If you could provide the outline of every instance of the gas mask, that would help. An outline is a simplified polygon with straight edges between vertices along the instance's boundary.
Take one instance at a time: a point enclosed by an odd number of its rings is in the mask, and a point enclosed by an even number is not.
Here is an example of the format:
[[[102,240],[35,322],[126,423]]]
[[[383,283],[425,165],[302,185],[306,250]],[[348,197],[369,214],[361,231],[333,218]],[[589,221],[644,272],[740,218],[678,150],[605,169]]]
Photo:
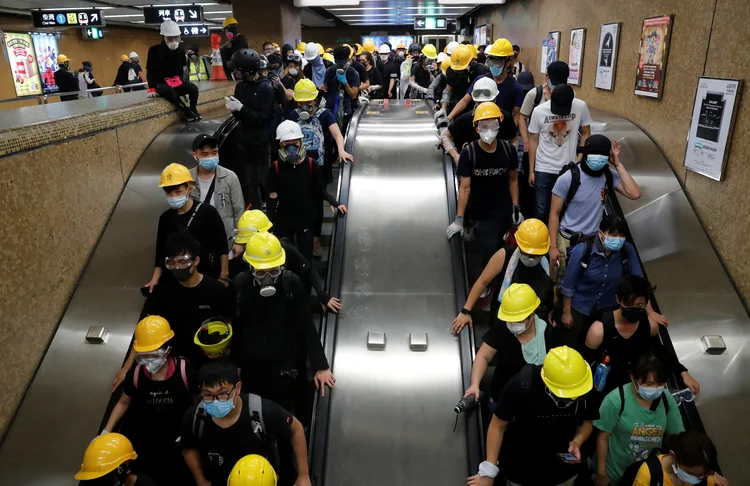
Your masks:
[[[229,25],[225,31],[228,40],[233,40],[237,33],[237,26],[235,25]]]
[[[310,104],[306,105],[299,105],[300,111],[299,117],[301,121],[306,121],[310,119],[312,115],[315,110],[315,108],[314,104]]]
[[[254,283],[255,286],[260,287],[259,293],[261,297],[273,297],[276,293],[276,288],[275,286],[282,273],[282,267],[271,270],[257,270],[253,271]]]
[[[305,148],[295,145],[287,145],[289,146],[279,148],[279,156],[280,160],[296,165],[303,161],[306,156],[306,152]]]

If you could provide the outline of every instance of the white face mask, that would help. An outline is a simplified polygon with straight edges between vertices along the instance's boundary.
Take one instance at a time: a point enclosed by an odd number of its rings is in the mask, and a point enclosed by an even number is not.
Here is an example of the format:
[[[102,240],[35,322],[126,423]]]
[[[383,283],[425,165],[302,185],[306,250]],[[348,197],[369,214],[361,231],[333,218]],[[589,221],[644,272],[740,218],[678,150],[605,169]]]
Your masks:
[[[387,55],[382,55],[381,54],[380,59],[384,62],[388,61],[389,57],[389,55],[385,54]]]
[[[495,140],[499,132],[498,130],[488,130],[484,131],[479,131],[480,139],[487,144],[492,144]]]
[[[513,334],[517,336],[524,333],[530,327],[530,323],[526,322],[522,322],[520,323],[506,323],[508,330]]]
[[[167,357],[166,355],[156,358],[150,359],[142,363],[148,372],[152,375],[154,374],[166,363]]]
[[[540,263],[541,259],[541,256],[528,256],[521,254],[519,258],[523,265],[527,267],[532,267],[536,266]]]
[[[174,50],[173,51],[177,49],[179,45],[179,43],[178,41],[175,41],[171,42],[167,42],[167,46],[170,50]]]

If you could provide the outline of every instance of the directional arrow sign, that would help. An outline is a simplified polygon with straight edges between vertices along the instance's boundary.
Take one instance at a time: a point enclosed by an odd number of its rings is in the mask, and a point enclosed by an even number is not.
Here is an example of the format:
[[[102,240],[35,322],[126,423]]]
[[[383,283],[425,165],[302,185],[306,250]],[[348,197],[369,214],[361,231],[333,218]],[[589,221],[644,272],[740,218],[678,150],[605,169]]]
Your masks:
[[[182,37],[205,37],[209,35],[209,29],[207,25],[203,24],[199,24],[195,25],[181,25],[181,33]]]
[[[34,26],[37,27],[77,27],[83,25],[88,25],[103,26],[104,24],[101,11],[97,9],[75,10],[67,10],[61,9],[53,11],[47,11],[35,10],[31,12]]]
[[[198,19],[199,15],[197,10],[189,9],[188,11],[188,15],[190,19]]]
[[[426,22],[424,17],[415,17],[414,22],[414,28],[417,29],[425,29]]]
[[[166,20],[172,20],[180,24],[187,23],[203,22],[203,10],[202,6],[194,5],[171,5],[169,6],[147,7],[143,7],[144,20],[146,24],[160,24]]]

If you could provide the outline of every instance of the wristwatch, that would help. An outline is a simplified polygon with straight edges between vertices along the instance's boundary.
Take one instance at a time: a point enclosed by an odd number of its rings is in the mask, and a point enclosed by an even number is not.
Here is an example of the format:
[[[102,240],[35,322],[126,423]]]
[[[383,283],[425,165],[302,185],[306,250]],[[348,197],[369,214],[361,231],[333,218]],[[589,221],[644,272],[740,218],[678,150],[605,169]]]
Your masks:
[[[471,311],[467,309],[465,307],[460,310],[460,313],[466,315],[470,315]]]

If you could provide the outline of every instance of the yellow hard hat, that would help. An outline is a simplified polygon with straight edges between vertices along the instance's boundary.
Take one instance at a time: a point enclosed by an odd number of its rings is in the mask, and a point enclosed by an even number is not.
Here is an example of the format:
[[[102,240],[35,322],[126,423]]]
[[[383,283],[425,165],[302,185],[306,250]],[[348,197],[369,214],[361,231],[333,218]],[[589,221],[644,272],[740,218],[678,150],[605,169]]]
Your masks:
[[[332,53],[334,49],[329,47],[329,48],[326,49],[326,53]]]
[[[513,50],[512,45],[509,40],[502,38],[495,41],[490,47],[485,50],[485,54],[490,57],[512,57],[514,54]]]
[[[272,41],[272,45],[275,47],[280,47],[277,43],[273,42]]]
[[[452,58],[449,56],[442,61],[441,66],[440,66],[443,73],[443,75],[447,75],[447,71],[451,66],[452,68]]]
[[[62,54],[61,54],[57,56],[57,63],[60,64],[67,62],[70,60],[66,55]]]
[[[230,345],[233,335],[232,326],[219,318],[211,318],[203,322],[201,326],[194,336],[194,343],[200,347],[206,355],[216,355],[221,353]],[[212,334],[218,334],[221,339],[218,343],[208,343],[206,338],[210,339]]]
[[[305,102],[312,101],[316,99],[319,93],[313,81],[309,79],[301,79],[295,84],[293,97],[296,102]]]
[[[144,353],[154,351],[160,348],[167,342],[174,337],[174,333],[166,319],[160,316],[152,315],[144,318],[137,325],[135,330],[133,348],[138,353]]]
[[[369,39],[365,41],[363,45],[363,49],[368,52],[371,53],[375,52],[376,48],[375,43],[371,40]]]
[[[431,44],[428,44],[423,47],[422,51],[421,51],[423,55],[429,59],[437,59],[438,54],[437,53],[435,46]]]
[[[123,61],[128,61],[130,59],[127,54],[123,54],[120,56],[120,60]]]
[[[175,163],[171,163],[161,172],[161,181],[159,187],[177,186],[186,183],[195,182],[188,168],[183,165]]]
[[[91,480],[99,478],[109,473],[117,468],[124,462],[130,460],[135,460],[137,456],[129,439],[118,433],[108,433],[95,438],[88,446],[84,454],[83,462],[79,471],[74,478],[76,480]]]
[[[481,120],[496,119],[503,120],[503,116],[501,111],[497,104],[493,102],[483,102],[475,109],[473,121],[475,125]]]
[[[453,70],[458,71],[467,69],[472,60],[472,51],[468,46],[464,45],[458,45],[453,51],[451,55],[452,65]]]
[[[478,49],[473,45],[470,44],[466,46],[470,51],[472,55],[472,59],[477,59],[478,53]]]
[[[275,268],[284,264],[286,259],[285,252],[279,240],[272,233],[265,232],[252,235],[247,244],[243,255],[243,259],[256,270],[263,270]]]
[[[322,57],[323,59],[333,63],[335,60],[334,56],[329,52],[330,53],[324,53]]]
[[[505,322],[515,323],[524,321],[538,308],[541,303],[535,292],[529,285],[514,283],[509,286],[503,294],[500,308],[497,315],[499,319]]]
[[[583,396],[591,390],[593,384],[591,368],[578,351],[566,346],[550,349],[544,360],[541,375],[545,384],[554,395],[561,398],[575,398]]]
[[[399,43],[396,48],[397,49],[406,49],[406,45],[403,43]]]
[[[307,43],[305,42],[300,42],[298,45],[296,50],[302,53],[304,53]]]
[[[228,477],[227,486],[276,486],[277,482],[277,476],[270,462],[262,456],[253,454],[244,457],[237,462],[232,469]]]
[[[322,56],[325,52],[325,48],[321,45],[323,44],[318,44],[319,50],[319,55],[321,55]]]
[[[249,210],[244,212],[240,218],[237,225],[237,232],[234,238],[234,242],[240,244],[246,244],[252,235],[259,232],[265,232],[271,229],[273,225],[267,216],[263,211],[255,209],[256,210]]]
[[[515,239],[518,246],[524,253],[532,255],[544,255],[549,251],[550,243],[550,237],[547,226],[541,221],[534,218],[526,219],[526,220],[518,226],[518,230],[515,234]]]
[[[228,17],[224,20],[223,25],[223,29],[226,29],[228,26],[238,24],[238,21],[233,17]]]
[[[363,47],[361,44],[357,43],[355,44],[356,48],[356,55],[359,55],[363,53]]]

